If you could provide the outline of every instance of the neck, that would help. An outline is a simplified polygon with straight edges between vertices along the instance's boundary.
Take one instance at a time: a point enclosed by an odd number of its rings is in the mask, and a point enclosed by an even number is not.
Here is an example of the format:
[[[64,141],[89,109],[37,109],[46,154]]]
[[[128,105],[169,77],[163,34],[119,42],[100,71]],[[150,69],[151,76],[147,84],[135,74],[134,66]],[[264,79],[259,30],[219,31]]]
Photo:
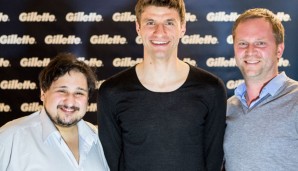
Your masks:
[[[75,158],[78,163],[79,161],[79,138],[78,129],[77,125],[76,125],[69,127],[65,127],[57,126],[56,124],[56,126],[62,137],[64,141],[67,145],[71,151]]]
[[[182,85],[186,79],[188,74],[189,68],[187,64],[180,60],[176,60],[175,62],[169,63],[149,63],[143,62],[137,65],[136,70],[138,78],[143,85],[144,86],[150,90],[160,92],[165,92],[172,91],[176,89]]]
[[[254,101],[258,99],[261,92],[264,87],[274,78],[277,74],[272,77],[265,80],[260,80],[246,79],[245,82],[247,91],[245,96],[247,103],[248,106]]]

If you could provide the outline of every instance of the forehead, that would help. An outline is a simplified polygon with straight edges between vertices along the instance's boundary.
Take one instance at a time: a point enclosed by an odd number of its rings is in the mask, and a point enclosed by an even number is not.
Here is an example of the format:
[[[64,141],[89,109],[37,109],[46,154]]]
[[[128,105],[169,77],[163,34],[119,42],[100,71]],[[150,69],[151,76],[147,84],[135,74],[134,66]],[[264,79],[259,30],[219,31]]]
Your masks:
[[[80,72],[76,71],[72,71],[68,72],[54,81],[53,82],[51,88],[52,86],[59,87],[65,87],[74,88],[87,89],[87,80],[84,74]]]
[[[153,19],[157,17],[176,19],[179,20],[180,18],[180,17],[177,10],[173,8],[166,7],[162,7],[150,5],[150,6],[145,7],[143,13],[141,14],[141,18],[142,20],[147,19]]]
[[[268,36],[273,36],[273,30],[271,25],[270,22],[263,18],[253,18],[255,19],[250,19],[240,22],[237,27],[235,31],[235,36],[237,37],[242,36],[248,37],[255,36],[261,36],[259,35]]]
[[[264,18],[251,18],[253,19],[248,19],[243,21],[239,23],[236,29],[236,31],[243,30],[250,30],[254,29],[253,30],[257,29],[269,31],[269,30],[273,31],[272,27],[269,21],[268,21]]]

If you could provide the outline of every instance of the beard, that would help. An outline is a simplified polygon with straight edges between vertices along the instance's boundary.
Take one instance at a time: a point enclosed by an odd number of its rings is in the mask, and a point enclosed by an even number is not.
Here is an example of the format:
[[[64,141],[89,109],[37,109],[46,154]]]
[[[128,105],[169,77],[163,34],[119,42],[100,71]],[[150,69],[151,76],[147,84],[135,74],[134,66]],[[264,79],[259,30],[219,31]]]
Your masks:
[[[63,127],[70,127],[77,124],[82,118],[83,117],[79,118],[72,119],[68,121],[67,121],[61,117],[60,116],[58,113],[54,116],[50,115],[46,108],[45,109],[46,113],[52,122],[57,125]],[[59,105],[58,104],[57,109],[64,108],[70,108],[76,111],[79,111],[79,108],[74,106],[70,107],[68,107],[64,105]]]

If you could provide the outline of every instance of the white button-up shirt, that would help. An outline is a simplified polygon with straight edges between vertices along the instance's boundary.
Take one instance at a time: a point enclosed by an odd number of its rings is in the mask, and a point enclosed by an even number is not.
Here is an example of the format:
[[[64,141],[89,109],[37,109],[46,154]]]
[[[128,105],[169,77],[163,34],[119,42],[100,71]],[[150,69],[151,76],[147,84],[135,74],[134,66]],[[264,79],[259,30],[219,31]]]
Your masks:
[[[101,143],[99,140],[96,130],[92,129],[86,122],[82,120],[78,122],[79,140],[79,148],[80,158],[78,163],[58,131],[53,124],[43,109],[42,111],[34,113],[26,117],[20,118],[8,123],[0,128],[0,171],[109,171],[109,169],[103,151]]]

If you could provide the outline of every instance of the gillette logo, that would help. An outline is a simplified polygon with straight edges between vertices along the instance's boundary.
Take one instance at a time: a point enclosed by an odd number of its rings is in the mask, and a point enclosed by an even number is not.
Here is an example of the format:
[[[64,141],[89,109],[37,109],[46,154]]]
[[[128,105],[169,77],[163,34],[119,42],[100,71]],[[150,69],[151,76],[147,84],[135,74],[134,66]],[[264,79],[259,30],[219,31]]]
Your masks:
[[[79,57],[78,60],[80,60],[86,63],[88,66],[93,67],[102,67],[103,65],[103,61],[101,60],[99,60],[96,58],[85,59],[85,57]]]
[[[193,34],[195,35],[184,35],[181,39],[182,44],[217,44],[218,42],[218,38],[216,37],[211,36],[213,35],[206,35],[203,37],[198,34]]]
[[[211,58],[207,59],[206,64],[209,67],[234,67],[236,66],[236,62],[234,58],[226,59],[224,58],[226,57],[220,57],[216,58]]]
[[[97,110],[97,103],[90,103],[87,107],[87,112],[96,112]]]
[[[196,61],[190,58],[183,58],[183,60],[181,60],[191,65],[196,66],[197,66],[197,65]]]
[[[227,12],[221,11],[219,12],[209,12],[206,17],[207,21],[212,22],[232,22],[236,20],[238,18],[239,14],[236,12],[232,12],[228,14],[225,13]]]
[[[278,12],[276,15],[278,19],[279,17],[280,21],[282,21],[286,22],[291,21],[291,16],[290,15],[283,12]]]
[[[21,82],[18,80],[2,80],[0,83],[0,89],[6,90],[10,90],[14,89],[19,90],[35,90],[37,87],[36,83],[32,82],[29,80],[25,80],[22,82]]]
[[[91,36],[90,41],[91,44],[109,44],[107,45],[116,44],[125,44],[127,43],[127,39],[124,37],[119,36],[121,35],[115,35],[112,37],[108,36],[110,35],[105,34],[103,35],[95,35]]]
[[[196,22],[197,20],[197,16],[188,12],[185,14],[185,21],[188,22]]]
[[[10,67],[11,66],[10,61],[3,58],[0,58],[0,67]]]
[[[223,11],[218,11],[220,12],[209,12],[206,17],[207,21],[212,22],[233,22],[238,18],[240,14],[236,13],[238,12],[233,12],[227,13]],[[280,21],[284,21],[286,22],[291,21],[291,17],[290,15],[283,12],[280,12],[276,13],[277,18],[281,19],[280,20]]]
[[[119,13],[121,12],[117,12],[113,14],[112,19],[114,22],[134,22],[136,20],[136,16],[132,14],[130,13],[132,12],[127,12]]]
[[[8,22],[9,20],[9,16],[8,15],[1,12],[0,13],[0,22]]]
[[[137,36],[135,40],[136,44],[142,44],[143,43],[142,40],[141,36]]]
[[[22,22],[52,22],[56,21],[56,19],[55,15],[51,14],[47,12],[41,13],[43,14],[39,14],[36,12],[30,12],[28,13],[24,12],[19,15],[19,20]]]
[[[227,43],[229,44],[233,44],[233,36],[231,35],[229,35],[226,40]]]
[[[37,102],[32,102],[30,103],[23,103],[20,107],[21,111],[24,112],[33,112],[41,110],[43,107],[43,105],[42,105]]]
[[[30,37],[29,35],[24,35],[21,37],[20,38],[17,34],[14,34],[10,35],[2,35],[0,38],[0,44],[15,44],[19,45],[20,44],[29,44],[27,45],[35,44],[36,42],[34,37]]]
[[[238,79],[240,80],[229,80],[226,84],[227,89],[231,89],[230,90],[234,89],[238,86],[244,82],[244,80],[242,79]]]
[[[113,66],[116,67],[130,67],[135,65],[143,61],[143,58],[138,58],[135,60],[134,60],[130,57],[126,57],[124,58],[115,58],[113,61]]]
[[[0,103],[0,112],[10,112],[11,111],[11,107],[8,105],[4,103]]]
[[[289,67],[290,65],[290,61],[286,59],[284,59],[283,57],[279,59],[278,64],[279,67]]]
[[[33,57],[31,58],[22,58],[20,61],[20,66],[23,67],[43,67],[47,66],[50,61],[50,58],[46,58],[42,59],[42,60],[37,57]]]
[[[78,12],[74,13],[70,12],[71,13],[67,13],[65,18],[67,22],[99,22],[103,21],[103,19],[102,15],[100,15],[94,12],[87,14],[86,14],[83,12]]]
[[[74,44],[78,45],[76,44],[81,44],[82,42],[81,43],[81,38],[79,37],[74,36],[76,35],[70,35],[66,37],[64,35],[60,34],[56,35],[47,35],[44,40],[45,42],[45,44]]]

